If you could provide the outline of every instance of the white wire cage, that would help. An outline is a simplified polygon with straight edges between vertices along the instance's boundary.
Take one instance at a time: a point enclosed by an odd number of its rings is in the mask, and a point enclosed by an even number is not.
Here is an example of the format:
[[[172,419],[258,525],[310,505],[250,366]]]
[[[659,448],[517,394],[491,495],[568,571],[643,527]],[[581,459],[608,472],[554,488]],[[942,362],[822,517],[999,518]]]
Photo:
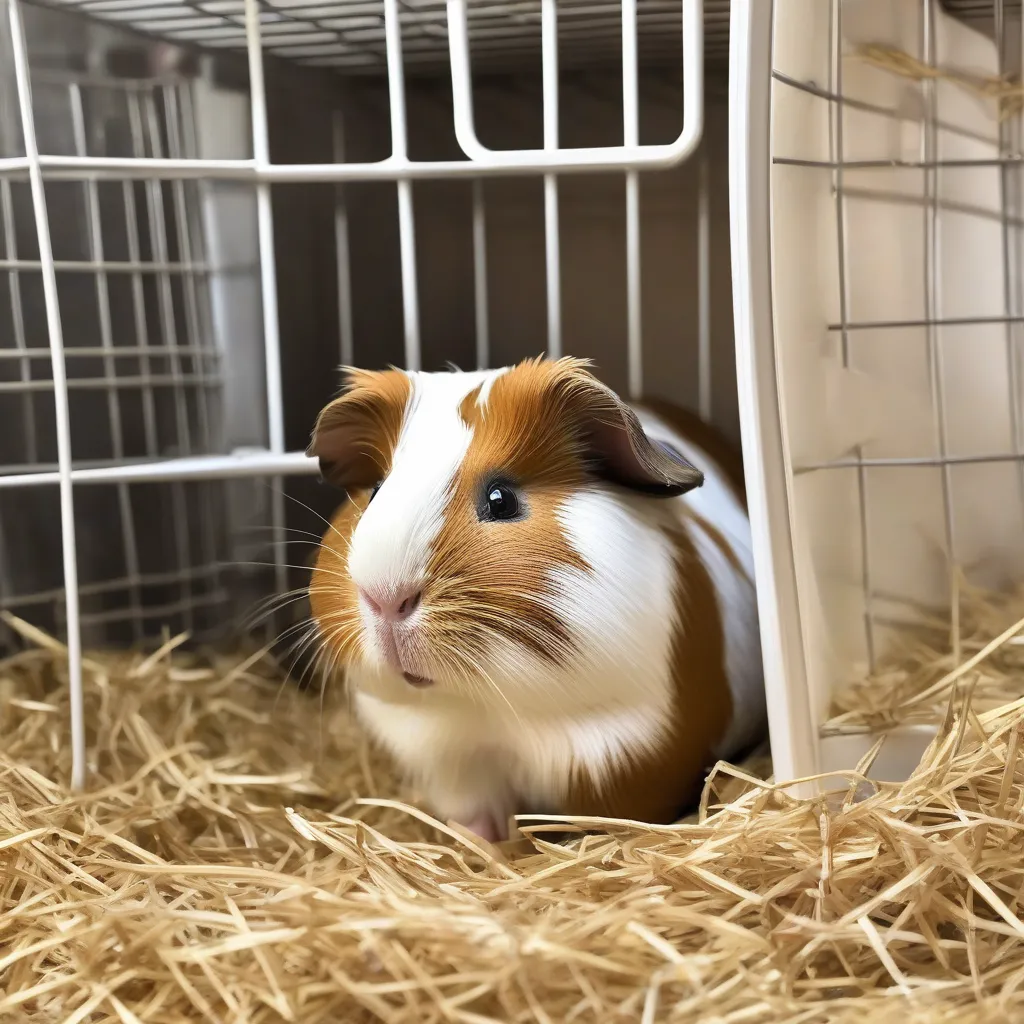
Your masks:
[[[1015,0],[778,0],[734,9],[731,68],[733,261],[739,387],[750,488],[775,769],[781,778],[856,765],[877,737],[823,730],[834,689],[877,667],[903,629],[927,616],[959,621],[950,600],[954,571],[995,590],[1018,584],[1024,567],[1021,445],[1022,199],[1020,116],[944,77],[899,75],[860,58],[863,46],[890,47],[932,67],[981,78],[1018,79],[1021,71],[1021,4]],[[923,724],[893,730],[873,770],[882,777],[906,777],[934,730]]]
[[[446,361],[495,365],[546,350],[596,356],[610,382],[629,394],[657,393],[684,401],[736,434],[725,195],[724,62],[728,5],[720,2],[532,3],[228,3],[64,2],[46,8],[5,0],[0,179],[6,285],[0,313],[0,401],[12,430],[0,474],[0,606],[67,637],[72,695],[72,782],[82,784],[88,766],[82,703],[81,644],[139,642],[167,627],[207,638],[237,638],[238,617],[260,594],[284,594],[305,572],[292,544],[295,508],[304,502],[329,511],[326,497],[300,482],[315,470],[301,451],[316,411],[334,390],[338,362],[439,367]],[[272,538],[266,570],[239,571],[254,549],[253,526]],[[705,109],[720,115],[706,132]]]
[[[1020,70],[1020,5],[1012,0],[821,0],[630,2],[342,2],[330,0],[64,0],[47,8],[3,0],[0,199],[7,287],[0,301],[0,401],[9,431],[0,465],[0,606],[67,636],[73,692],[73,782],[82,784],[87,763],[81,693],[81,643],[132,643],[166,626],[206,637],[237,636],[238,614],[260,595],[285,593],[305,572],[291,545],[301,503],[329,512],[328,499],[303,483],[313,470],[301,450],[316,410],[332,393],[337,362],[498,365],[542,350],[595,356],[609,382],[632,396],[657,393],[689,405],[745,444],[776,774],[792,778],[857,760],[872,738],[820,736],[831,690],[878,659],[909,600],[933,605],[952,564],[1013,575],[1019,558],[1020,127],[992,119],[947,83],[916,84],[855,63],[856,42],[888,42],[925,60],[993,74]],[[924,737],[905,735],[875,767],[880,774],[904,773]],[[269,556],[250,540],[255,526],[271,539]],[[266,567],[239,571],[254,556]]]

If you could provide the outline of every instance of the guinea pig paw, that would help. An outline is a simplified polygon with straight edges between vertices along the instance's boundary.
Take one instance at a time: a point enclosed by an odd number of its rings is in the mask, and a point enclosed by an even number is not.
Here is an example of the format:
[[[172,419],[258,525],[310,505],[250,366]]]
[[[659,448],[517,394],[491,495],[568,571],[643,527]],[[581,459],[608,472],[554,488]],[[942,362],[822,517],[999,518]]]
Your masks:
[[[492,814],[484,812],[460,823],[467,829],[489,843],[497,843],[507,839],[506,829],[500,825]]]

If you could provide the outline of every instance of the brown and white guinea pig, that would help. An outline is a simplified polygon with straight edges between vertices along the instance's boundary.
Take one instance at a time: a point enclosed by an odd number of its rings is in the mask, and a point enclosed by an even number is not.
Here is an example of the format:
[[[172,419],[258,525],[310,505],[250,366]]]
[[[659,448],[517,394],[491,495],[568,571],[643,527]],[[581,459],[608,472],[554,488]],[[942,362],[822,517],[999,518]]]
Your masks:
[[[310,447],[325,479],[349,492],[324,537],[310,585],[311,607],[328,663],[343,668],[358,719],[420,786],[438,816],[457,821],[490,841],[504,839],[511,814],[566,814],[670,822],[698,795],[705,771],[718,757],[732,757],[762,737],[765,714],[750,537],[738,460],[706,426],[676,410],[633,410],[588,372],[586,362],[533,359],[510,368],[481,372],[348,371],[348,389],[320,413]]]

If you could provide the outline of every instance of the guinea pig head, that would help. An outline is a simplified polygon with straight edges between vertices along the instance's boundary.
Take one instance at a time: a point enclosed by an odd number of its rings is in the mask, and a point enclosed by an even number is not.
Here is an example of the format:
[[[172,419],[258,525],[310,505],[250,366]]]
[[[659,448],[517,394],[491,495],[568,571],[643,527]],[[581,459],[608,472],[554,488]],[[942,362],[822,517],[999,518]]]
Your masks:
[[[311,605],[328,661],[359,668],[394,686],[455,690],[483,701],[509,701],[509,687],[537,685],[525,677],[556,676],[578,660],[581,637],[574,625],[603,590],[616,587],[615,566],[598,566],[575,535],[573,506],[582,494],[604,495],[610,520],[595,529],[616,531],[616,496],[670,497],[700,485],[702,474],[673,451],[649,440],[632,410],[574,359],[537,359],[503,370],[473,373],[348,372],[345,392],[320,413],[308,452],[319,460],[323,478],[349,495],[325,533],[310,587]],[[628,542],[620,557],[629,560]]]

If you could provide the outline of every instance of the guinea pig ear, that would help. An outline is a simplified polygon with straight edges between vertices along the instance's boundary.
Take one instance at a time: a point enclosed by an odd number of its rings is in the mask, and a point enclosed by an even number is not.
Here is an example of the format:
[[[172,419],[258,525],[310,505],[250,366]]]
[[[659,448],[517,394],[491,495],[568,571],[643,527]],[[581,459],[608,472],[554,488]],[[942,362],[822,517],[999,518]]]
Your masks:
[[[587,455],[599,475],[619,485],[657,497],[674,497],[701,486],[705,476],[670,445],[648,436],[633,410],[612,391],[587,372],[577,368],[573,375],[571,394],[579,416],[578,422],[584,439]]]
[[[406,406],[411,395],[411,384],[407,375],[397,370],[379,372],[345,369],[346,391],[322,410],[316,421],[307,455],[318,459],[322,480],[348,491],[372,488],[387,474],[400,434]]]

